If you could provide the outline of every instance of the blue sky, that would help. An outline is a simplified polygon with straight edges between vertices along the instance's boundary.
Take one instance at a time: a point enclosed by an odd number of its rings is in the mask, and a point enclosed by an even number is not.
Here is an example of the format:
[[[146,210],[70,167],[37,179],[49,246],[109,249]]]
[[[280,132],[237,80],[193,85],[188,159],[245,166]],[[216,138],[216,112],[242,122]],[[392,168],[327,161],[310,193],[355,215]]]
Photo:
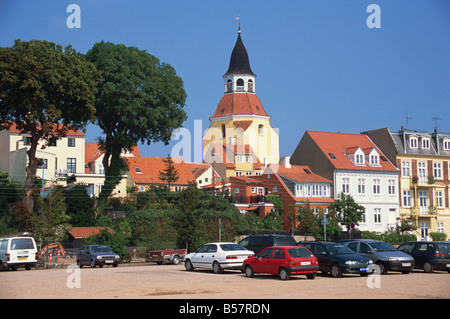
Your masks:
[[[210,125],[209,118],[215,111],[224,89],[222,76],[228,68],[229,60],[237,35],[238,22],[235,17],[240,16],[242,37],[250,58],[251,69],[257,74],[255,91],[271,119],[272,126],[280,130],[280,156],[291,155],[306,130],[355,133],[367,130],[388,127],[392,130],[399,130],[402,125],[407,126],[406,116],[408,112],[410,129],[433,132],[435,124],[433,117],[441,118],[437,123],[439,131],[450,132],[450,0],[284,0],[276,1],[226,0],[133,0],[62,0],[46,1],[24,0],[18,1],[0,0],[0,47],[12,46],[15,39],[29,40],[34,39],[46,40],[65,45],[71,44],[77,51],[85,53],[97,42],[104,40],[137,47],[172,65],[183,80],[187,94],[186,111],[189,119],[182,125],[191,131],[191,144],[201,143],[201,134],[194,135],[194,120],[201,120],[203,132]],[[143,156],[167,156],[178,140],[166,146],[160,143],[139,146]],[[77,4],[81,9],[81,28],[67,28],[66,21],[70,13],[65,11],[70,4]],[[365,10],[372,2],[381,8],[381,28],[368,28],[366,21],[370,14]],[[94,141],[102,133],[97,127],[89,125],[86,137],[87,141]],[[192,153],[191,160],[200,158]]]

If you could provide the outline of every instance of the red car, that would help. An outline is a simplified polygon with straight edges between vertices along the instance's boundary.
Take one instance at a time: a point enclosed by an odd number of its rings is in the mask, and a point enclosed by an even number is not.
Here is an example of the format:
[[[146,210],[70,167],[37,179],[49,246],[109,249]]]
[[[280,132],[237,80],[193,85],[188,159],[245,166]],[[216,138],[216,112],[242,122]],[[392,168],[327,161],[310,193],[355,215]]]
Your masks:
[[[314,279],[319,268],[318,261],[317,259],[307,248],[299,246],[275,246],[273,247],[267,247],[256,256],[252,256],[245,260],[243,264],[243,268],[247,277],[253,277],[255,273],[263,273],[277,275],[283,280],[289,279],[291,275],[305,274],[308,279]]]

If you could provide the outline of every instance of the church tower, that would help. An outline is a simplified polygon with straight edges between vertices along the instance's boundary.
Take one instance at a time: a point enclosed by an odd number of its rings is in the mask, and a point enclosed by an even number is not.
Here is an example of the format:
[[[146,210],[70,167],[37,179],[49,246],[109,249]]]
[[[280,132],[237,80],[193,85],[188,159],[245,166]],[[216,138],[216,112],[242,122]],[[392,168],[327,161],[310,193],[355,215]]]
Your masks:
[[[270,117],[266,112],[256,94],[256,76],[251,69],[248,54],[242,40],[240,27],[237,40],[232,52],[228,70],[223,76],[224,82],[224,93],[214,113],[210,118],[211,124],[203,137],[203,161],[212,164],[221,177],[238,176],[260,175],[268,164],[279,164],[279,135],[270,124]]]

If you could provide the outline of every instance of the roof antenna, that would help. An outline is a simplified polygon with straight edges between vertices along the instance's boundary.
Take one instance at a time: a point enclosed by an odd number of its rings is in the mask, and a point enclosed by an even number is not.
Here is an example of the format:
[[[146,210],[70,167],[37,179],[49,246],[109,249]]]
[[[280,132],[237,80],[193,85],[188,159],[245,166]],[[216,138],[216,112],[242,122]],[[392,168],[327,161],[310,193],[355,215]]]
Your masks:
[[[409,119],[413,119],[412,118],[408,116],[408,112],[406,112],[406,116],[402,118],[405,118],[407,122],[407,124],[406,128],[409,129]]]
[[[435,127],[434,128],[435,132],[437,132],[437,128],[438,128],[437,122],[438,120],[442,120],[442,118],[439,118],[436,116],[432,118],[435,122]]]

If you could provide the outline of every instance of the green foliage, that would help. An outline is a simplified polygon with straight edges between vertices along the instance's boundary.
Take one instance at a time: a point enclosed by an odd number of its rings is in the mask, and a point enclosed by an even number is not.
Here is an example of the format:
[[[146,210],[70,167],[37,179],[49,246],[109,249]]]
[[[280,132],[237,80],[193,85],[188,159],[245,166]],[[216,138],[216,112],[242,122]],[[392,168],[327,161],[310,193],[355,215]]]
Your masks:
[[[430,237],[431,237],[433,241],[445,241],[447,237],[447,234],[445,233],[434,232],[430,232]]]
[[[401,234],[398,232],[388,232],[382,233],[366,231],[362,231],[361,235],[363,239],[371,239],[383,241],[391,245],[399,245],[405,242],[410,241],[414,241],[416,240],[416,236],[409,234]]]
[[[0,173],[0,236],[4,236],[9,234],[13,232],[17,232],[20,226],[20,216],[14,212],[14,203],[15,203],[21,200],[23,196],[23,192],[18,184],[9,180],[8,173]]]
[[[88,237],[85,241],[85,245],[106,245],[111,248],[113,252],[119,254],[121,261],[129,260],[130,256],[130,252],[126,248],[127,242],[126,237],[120,234],[111,234],[108,230],[104,229],[99,235]]]
[[[96,122],[102,130],[105,136],[98,141],[105,152],[103,162],[107,178],[102,189],[101,199],[106,199],[120,180],[121,171],[126,167],[120,155],[123,150],[129,151],[140,142],[149,144],[153,142],[163,142],[167,145],[170,140],[173,130],[181,126],[187,117],[183,108],[186,99],[186,95],[181,78],[177,76],[173,67],[166,63],[162,63],[154,56],[137,48],[103,41],[94,45],[86,54],[87,59],[96,65],[102,73],[102,83],[97,93],[96,110]]]
[[[163,159],[163,163],[164,162],[166,166],[164,170],[159,172],[159,179],[164,182],[167,182],[169,191],[170,189],[170,184],[176,182],[179,178],[179,174],[174,165],[172,158],[168,154],[167,158]]]
[[[338,222],[347,227],[347,230],[349,230],[352,223],[358,225],[362,221],[362,217],[365,211],[364,207],[356,203],[351,195],[343,194],[345,193],[340,193],[339,197],[329,206],[330,212],[336,218]]]
[[[311,235],[317,238],[317,237],[321,230],[320,223],[320,216],[314,213],[313,209],[310,206],[310,202],[303,202],[302,204],[296,207],[298,216],[298,228],[303,234],[307,235]]]
[[[93,200],[89,196],[86,191],[86,187],[83,185],[77,184],[63,191],[64,200],[67,208],[65,213],[70,217],[70,221],[73,227],[81,227],[92,226],[94,223],[95,217],[93,209]]]

